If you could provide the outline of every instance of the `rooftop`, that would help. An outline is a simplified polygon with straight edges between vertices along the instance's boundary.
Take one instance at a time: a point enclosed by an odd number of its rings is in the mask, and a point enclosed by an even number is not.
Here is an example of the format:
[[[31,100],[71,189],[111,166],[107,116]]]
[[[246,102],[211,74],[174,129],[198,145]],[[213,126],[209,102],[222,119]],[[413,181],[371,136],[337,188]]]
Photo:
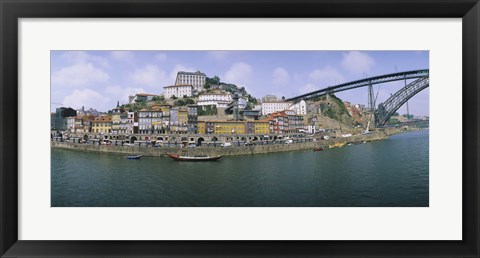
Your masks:
[[[193,89],[193,86],[191,85],[182,84],[178,85],[165,86],[162,88],[166,88],[179,87],[192,87]]]
[[[112,122],[111,118],[109,117],[97,117],[97,119],[96,117],[94,121],[91,121],[95,123],[104,122]]]
[[[206,76],[205,73],[199,72],[201,71],[191,72],[179,71],[177,74],[177,76],[181,74],[184,75],[201,75]]]

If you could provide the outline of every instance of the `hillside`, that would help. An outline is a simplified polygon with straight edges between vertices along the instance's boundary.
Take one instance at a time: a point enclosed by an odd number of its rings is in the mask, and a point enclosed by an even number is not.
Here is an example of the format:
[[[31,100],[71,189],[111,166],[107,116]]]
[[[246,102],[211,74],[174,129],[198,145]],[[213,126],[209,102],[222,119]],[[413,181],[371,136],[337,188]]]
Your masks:
[[[363,118],[359,111],[349,106],[348,109],[342,100],[333,94],[332,95],[319,97],[313,100],[307,101],[307,107],[308,113],[307,117],[309,124],[315,123],[317,125],[321,128],[330,129],[339,129],[354,128],[363,123]]]

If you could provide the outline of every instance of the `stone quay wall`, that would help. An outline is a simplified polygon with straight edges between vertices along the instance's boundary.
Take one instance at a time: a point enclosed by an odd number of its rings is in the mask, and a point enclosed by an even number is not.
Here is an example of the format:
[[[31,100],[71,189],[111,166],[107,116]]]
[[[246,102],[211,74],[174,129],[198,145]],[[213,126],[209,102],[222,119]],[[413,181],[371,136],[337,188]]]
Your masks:
[[[199,146],[195,148],[165,147],[126,146],[104,145],[80,144],[76,143],[51,141],[51,147],[53,148],[82,151],[130,155],[157,156],[163,156],[168,153],[177,153],[188,156],[199,155],[208,155],[212,156],[221,155],[248,155],[277,152],[293,151],[317,148],[321,147],[325,149],[332,145],[345,143],[381,140],[397,132],[391,131],[381,131],[367,135],[354,135],[350,137],[330,139],[328,140],[310,139],[303,142],[297,142],[289,144],[284,143],[263,145],[243,146],[236,146],[227,147]]]

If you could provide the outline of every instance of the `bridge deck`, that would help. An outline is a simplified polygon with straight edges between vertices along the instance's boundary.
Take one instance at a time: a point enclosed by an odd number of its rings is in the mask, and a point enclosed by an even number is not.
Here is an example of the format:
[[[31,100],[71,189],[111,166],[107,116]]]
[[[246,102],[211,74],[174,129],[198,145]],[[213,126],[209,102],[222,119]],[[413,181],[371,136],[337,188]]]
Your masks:
[[[415,70],[396,73],[389,74],[367,78],[363,79],[340,84],[315,91],[287,99],[287,101],[296,101],[310,99],[316,97],[322,96],[328,94],[334,93],[366,86],[384,83],[394,81],[409,79],[415,79],[429,76],[429,69],[423,69],[421,70]]]

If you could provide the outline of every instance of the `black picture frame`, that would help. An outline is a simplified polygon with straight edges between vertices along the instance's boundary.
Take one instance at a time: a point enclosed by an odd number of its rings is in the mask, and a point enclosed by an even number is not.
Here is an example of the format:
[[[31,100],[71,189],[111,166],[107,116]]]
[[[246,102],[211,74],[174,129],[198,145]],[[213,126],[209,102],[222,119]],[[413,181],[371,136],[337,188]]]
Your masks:
[[[265,0],[251,1],[229,0],[121,0],[117,1],[67,0],[62,1],[50,0],[0,0],[1,35],[0,140],[0,203],[1,207],[0,228],[0,257],[180,257],[193,256],[202,257],[219,256],[223,257],[244,256],[250,257],[277,256],[296,256],[336,257],[341,256],[364,257],[380,256],[389,257],[441,257],[479,257],[479,185],[478,158],[479,66],[480,30],[479,26],[480,6],[477,0],[298,0]],[[16,109],[18,105],[18,18],[55,18],[59,17],[109,17],[114,18],[137,17],[218,17],[222,18],[239,17],[246,18],[337,17],[356,18],[360,17],[377,18],[462,18],[463,62],[462,108],[463,128],[462,142],[463,158],[462,240],[458,241],[22,241],[18,240],[18,144],[18,124]]]

